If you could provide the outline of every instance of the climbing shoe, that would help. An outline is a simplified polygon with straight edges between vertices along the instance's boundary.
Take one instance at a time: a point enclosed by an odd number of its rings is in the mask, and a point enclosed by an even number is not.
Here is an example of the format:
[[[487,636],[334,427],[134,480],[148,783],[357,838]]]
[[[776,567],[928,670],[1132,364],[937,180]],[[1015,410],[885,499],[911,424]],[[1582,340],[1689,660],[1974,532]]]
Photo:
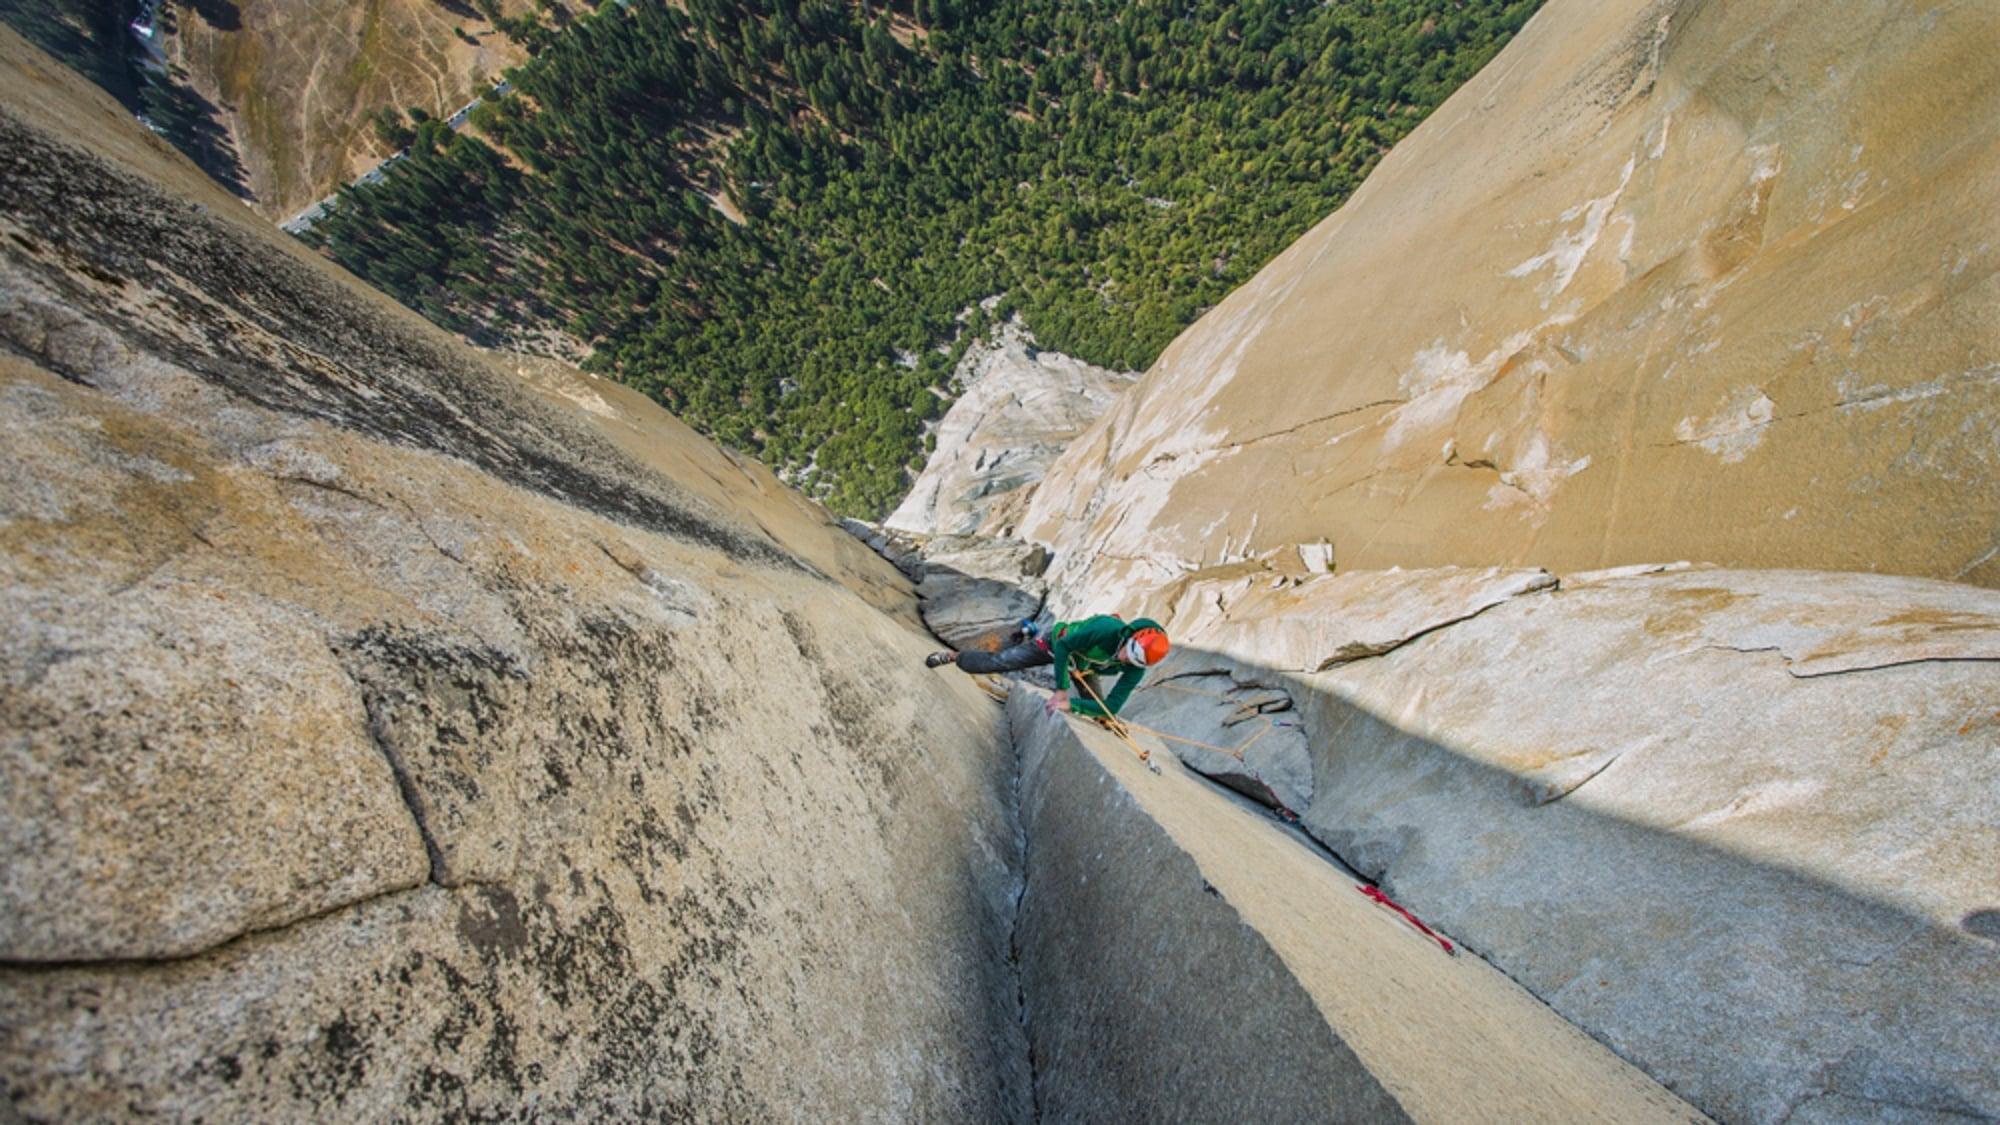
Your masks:
[[[957,654],[948,650],[934,653],[927,657],[925,663],[927,668],[935,668],[956,662]]]

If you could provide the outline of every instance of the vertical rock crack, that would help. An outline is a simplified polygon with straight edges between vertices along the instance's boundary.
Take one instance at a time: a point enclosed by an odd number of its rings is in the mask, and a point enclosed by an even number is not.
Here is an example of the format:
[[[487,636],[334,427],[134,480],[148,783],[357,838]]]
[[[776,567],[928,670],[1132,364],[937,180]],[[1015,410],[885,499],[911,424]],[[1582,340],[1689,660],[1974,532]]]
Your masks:
[[[1031,842],[1026,828],[1025,809],[1026,774],[1021,747],[1014,736],[1012,723],[1007,720],[1004,724],[1013,764],[1012,793],[1010,808],[1020,866],[1008,924],[1009,970],[1015,979],[1016,1015],[1026,1056],[1030,1122],[1039,1122],[1042,1118],[1038,1064],[1030,1026],[1030,1008],[1020,941],[1020,928],[1028,888],[1030,848]]]

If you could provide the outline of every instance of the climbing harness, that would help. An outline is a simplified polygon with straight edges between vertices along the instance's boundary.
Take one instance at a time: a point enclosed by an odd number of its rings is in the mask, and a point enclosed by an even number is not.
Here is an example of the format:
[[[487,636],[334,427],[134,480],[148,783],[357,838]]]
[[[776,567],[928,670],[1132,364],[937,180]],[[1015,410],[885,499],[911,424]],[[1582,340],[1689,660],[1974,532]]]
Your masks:
[[[1389,897],[1376,886],[1368,884],[1357,884],[1356,890],[1377,903],[1393,910],[1426,936],[1437,942],[1446,954],[1455,956],[1456,949],[1453,943],[1430,928],[1408,910]]]

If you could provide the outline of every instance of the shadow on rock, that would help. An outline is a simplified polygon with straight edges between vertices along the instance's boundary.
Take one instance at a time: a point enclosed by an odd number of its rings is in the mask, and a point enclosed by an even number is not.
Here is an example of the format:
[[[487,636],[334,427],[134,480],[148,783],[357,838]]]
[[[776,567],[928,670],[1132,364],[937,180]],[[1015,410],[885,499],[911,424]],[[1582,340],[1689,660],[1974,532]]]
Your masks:
[[[1839,1118],[1892,1108],[1985,1118],[2000,1114],[1991,1014],[2000,1004],[2000,903],[1928,912],[1916,903],[1936,888],[1905,886],[1933,874],[1911,854],[1862,868],[1850,857],[1811,868],[1793,858],[1819,844],[1810,811],[1716,831],[1758,805],[1759,791],[1742,792],[1718,810],[1681,816],[1702,751],[1733,753],[1741,748],[1685,746],[1633,755],[1620,774],[1593,774],[1588,788],[1551,800],[1535,780],[1489,765],[1473,747],[1503,734],[1468,723],[1450,735],[1415,730],[1356,698],[1355,679],[1289,673],[1185,648],[1175,654],[1184,675],[1216,676],[1237,688],[1283,688],[1303,720],[1305,737],[1256,769],[1297,798],[1302,828],[1346,862],[1530,989],[1567,1018],[1721,1121],[1784,1121],[1807,1106]],[[1188,720],[1189,708],[1161,705],[1172,679],[1147,684],[1130,712],[1162,723]],[[1228,772],[1230,760],[1169,744],[1193,769]],[[1525,670],[1518,689],[1526,697],[1551,689]],[[1978,804],[1982,782],[1968,774],[1965,801]],[[1424,697],[1412,676],[1405,708],[1413,712]]]

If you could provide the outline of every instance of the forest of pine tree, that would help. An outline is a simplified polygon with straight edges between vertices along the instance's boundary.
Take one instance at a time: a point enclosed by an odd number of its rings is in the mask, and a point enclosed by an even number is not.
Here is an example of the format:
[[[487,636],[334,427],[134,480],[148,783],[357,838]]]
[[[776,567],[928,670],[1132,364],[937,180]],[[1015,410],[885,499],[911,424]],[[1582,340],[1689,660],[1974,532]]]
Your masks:
[[[506,21],[534,58],[511,74],[515,92],[482,105],[464,134],[427,120],[384,182],[348,191],[309,237],[342,264],[443,325],[492,344],[559,327],[595,348],[591,366],[648,392],[700,428],[791,473],[840,513],[879,516],[904,493],[957,356],[993,320],[1019,312],[1042,345],[1109,367],[1141,369],[1181,330],[1347,197],[1387,149],[1489,59],[1535,10],[1538,0],[907,0],[885,5],[842,0],[608,1],[593,13],[544,2],[541,16]],[[742,211],[740,224],[710,201],[720,194]]]

